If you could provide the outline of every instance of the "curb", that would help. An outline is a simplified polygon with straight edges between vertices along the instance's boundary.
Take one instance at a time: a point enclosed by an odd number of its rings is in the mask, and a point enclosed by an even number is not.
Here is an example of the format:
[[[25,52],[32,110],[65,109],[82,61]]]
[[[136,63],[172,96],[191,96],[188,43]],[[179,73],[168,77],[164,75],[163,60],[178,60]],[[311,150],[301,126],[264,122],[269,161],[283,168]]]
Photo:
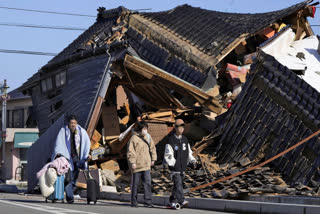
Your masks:
[[[17,193],[26,192],[26,188],[22,188],[24,187],[20,188],[20,186],[18,189],[17,185],[16,185],[0,184],[0,192],[11,193]]]
[[[232,200],[218,199],[196,198],[186,198],[189,202],[189,208],[195,209],[199,209],[217,211],[228,212],[260,214],[319,214],[320,212],[320,206],[300,204],[276,203],[265,202]],[[109,200],[114,200],[124,202],[130,202],[130,193],[122,193],[100,192],[100,199]],[[167,205],[169,201],[169,197],[163,196],[152,196],[152,201],[154,205],[163,206]],[[142,194],[138,194],[138,202],[142,204],[144,200]],[[86,190],[82,190],[84,191],[80,191],[80,196],[86,198]]]

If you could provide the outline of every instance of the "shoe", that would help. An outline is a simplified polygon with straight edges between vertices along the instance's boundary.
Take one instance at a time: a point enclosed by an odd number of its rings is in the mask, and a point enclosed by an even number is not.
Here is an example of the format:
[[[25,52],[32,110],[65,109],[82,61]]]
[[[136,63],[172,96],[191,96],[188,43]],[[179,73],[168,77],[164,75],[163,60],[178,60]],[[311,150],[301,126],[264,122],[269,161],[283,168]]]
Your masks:
[[[131,207],[138,208],[138,204],[131,204]]]
[[[144,206],[148,208],[153,208],[155,207],[151,204],[145,204]]]
[[[73,204],[74,202],[74,200],[70,200],[66,202],[69,204]]]
[[[180,209],[180,204],[178,203],[170,203],[168,206],[168,208],[175,209]]]
[[[189,203],[188,201],[183,201],[182,205],[181,203],[181,208],[187,207]]]
[[[80,195],[74,195],[74,199],[81,199]]]

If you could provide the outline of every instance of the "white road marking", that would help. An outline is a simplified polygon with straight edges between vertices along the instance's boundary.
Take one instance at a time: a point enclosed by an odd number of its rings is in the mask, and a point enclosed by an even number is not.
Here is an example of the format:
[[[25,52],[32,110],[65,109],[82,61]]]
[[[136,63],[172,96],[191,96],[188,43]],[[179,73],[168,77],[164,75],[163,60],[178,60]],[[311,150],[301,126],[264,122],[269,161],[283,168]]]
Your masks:
[[[35,204],[31,204],[13,201],[11,201],[0,199],[0,202],[23,207],[28,208],[45,212],[58,214],[73,213],[93,214],[99,214],[97,213],[89,212],[76,210],[68,209],[61,208],[48,206]]]

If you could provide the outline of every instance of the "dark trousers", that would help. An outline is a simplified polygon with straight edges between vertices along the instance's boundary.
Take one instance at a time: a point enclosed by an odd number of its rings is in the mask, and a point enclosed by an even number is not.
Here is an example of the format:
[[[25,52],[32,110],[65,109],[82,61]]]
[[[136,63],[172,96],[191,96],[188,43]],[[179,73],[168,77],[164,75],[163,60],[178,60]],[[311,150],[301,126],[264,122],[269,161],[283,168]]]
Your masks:
[[[151,188],[151,177],[150,170],[146,171],[143,171],[135,173],[132,174],[131,181],[131,205],[137,205],[138,201],[137,203],[138,190],[140,179],[142,179],[144,187],[144,202],[146,205],[150,205],[152,204],[151,195],[152,197]]]
[[[172,176],[173,183],[173,187],[171,197],[170,195],[169,202],[172,203],[177,203],[182,204],[184,202],[185,198],[184,199],[183,184],[183,177],[184,177],[182,173],[174,173]]]
[[[70,175],[66,175],[69,176],[70,182],[69,180],[65,187],[66,197],[66,199],[68,202],[74,200],[74,190],[75,184],[79,174],[79,169],[75,166],[74,165],[74,170],[69,170]]]

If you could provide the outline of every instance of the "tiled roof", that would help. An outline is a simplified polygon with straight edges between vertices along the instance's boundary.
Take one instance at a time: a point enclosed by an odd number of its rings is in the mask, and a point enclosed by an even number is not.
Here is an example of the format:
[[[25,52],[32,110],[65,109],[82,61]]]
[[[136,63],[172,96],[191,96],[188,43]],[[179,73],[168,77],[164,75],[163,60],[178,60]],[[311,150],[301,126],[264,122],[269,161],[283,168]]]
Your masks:
[[[172,57],[168,50],[164,49],[163,47],[159,47],[158,45],[147,39],[141,34],[130,27],[127,33],[129,38],[128,37],[128,42],[134,49],[142,59],[180,78],[181,79],[186,81],[198,87],[201,87],[206,78],[206,74],[195,68],[190,66],[181,59],[176,57]]]
[[[313,88],[291,71],[277,62],[273,57],[261,53],[258,62],[252,65],[250,74],[240,94],[230,110],[224,118],[222,123],[224,127],[220,130],[222,134],[217,151],[218,160],[222,162],[229,162],[238,161],[247,156],[251,160],[259,158],[259,153],[265,154],[265,160],[272,157],[290,147],[319,129],[320,129],[320,94]],[[271,163],[278,170],[284,174],[290,181],[295,182],[299,181],[307,184],[317,171],[316,169],[320,164],[320,139],[314,138],[308,142]]]
[[[100,46],[104,45],[103,40],[108,37],[112,36],[112,27],[115,26],[117,18],[119,17],[124,8],[122,7],[112,9],[110,10],[104,11],[104,14],[109,14],[108,16],[98,17],[96,22],[83,33],[69,45],[62,51],[50,61],[48,63],[44,68],[64,60],[74,54],[84,50],[92,50],[96,47],[100,47]],[[93,38],[97,39],[94,41],[95,45],[87,45],[87,42]]]
[[[168,11],[148,13],[142,13],[143,16],[175,33],[181,38],[190,42],[190,43],[209,55],[217,56],[227,45],[243,34],[249,33],[250,34],[254,33],[266,27],[270,24],[295,12],[307,5],[307,4],[312,1],[308,0],[282,10],[267,13],[251,14],[227,13],[196,8],[189,5],[182,5]]]
[[[282,10],[267,13],[253,14],[248,14],[226,13],[207,10],[186,5],[179,6],[170,11],[147,13],[141,13],[142,16],[175,33],[180,37],[198,48],[209,55],[217,56],[224,48],[242,34],[247,33],[253,33],[263,28],[276,21],[293,13],[307,5],[312,0],[308,0]],[[119,7],[114,9],[103,11],[98,14],[98,21],[76,39],[67,47],[49,62],[45,67],[63,60],[80,51],[93,49],[93,46],[85,45],[88,41],[94,38],[100,39],[100,45],[98,41],[94,41],[98,46],[103,45],[102,41],[106,38],[112,36],[112,27],[116,25],[116,19],[120,16],[123,11],[129,11],[123,7]]]

